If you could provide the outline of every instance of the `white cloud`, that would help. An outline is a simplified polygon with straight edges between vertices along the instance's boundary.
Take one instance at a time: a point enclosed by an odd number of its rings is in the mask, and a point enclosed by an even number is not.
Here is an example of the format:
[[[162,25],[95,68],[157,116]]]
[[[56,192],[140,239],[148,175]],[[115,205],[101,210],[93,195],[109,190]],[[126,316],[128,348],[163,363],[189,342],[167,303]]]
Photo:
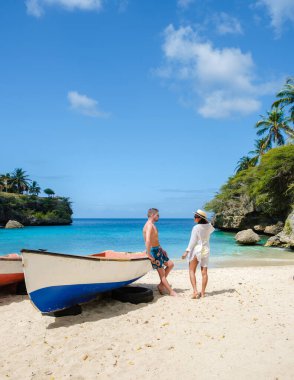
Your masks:
[[[281,33],[283,24],[287,21],[294,22],[294,0],[258,0],[257,5],[261,5],[266,7],[271,18],[271,24],[275,30],[276,34],[279,36]]]
[[[194,1],[195,0],[178,0],[177,3],[180,8],[184,8],[184,9],[189,7]]]
[[[27,13],[36,17],[41,17],[44,13],[44,8],[52,6],[59,6],[67,10],[71,11],[75,10],[92,11],[97,11],[101,10],[102,6],[102,0],[26,0]]]
[[[70,105],[72,109],[77,111],[82,114],[93,117],[104,118],[109,116],[109,114],[101,110],[100,109],[97,101],[88,97],[88,96],[77,93],[79,92],[74,91],[70,91],[69,93],[68,91],[68,99],[70,103]]]
[[[219,49],[214,47],[211,42],[201,40],[191,27],[181,27],[176,30],[172,24],[165,29],[163,49],[165,60],[165,64],[156,70],[156,74],[166,80],[173,84],[177,83],[177,88],[181,88],[186,94],[189,93],[194,100],[194,106],[201,115],[205,117],[220,118],[228,117],[235,114],[240,115],[245,115],[258,110],[260,103],[258,100],[259,90],[262,89],[263,94],[270,91],[270,86],[267,84],[256,84],[255,67],[252,57],[250,53],[243,53],[239,48],[223,48]]]
[[[223,12],[219,13],[221,14],[216,14],[214,18],[214,20],[216,23],[216,28],[218,33],[222,35],[231,34],[243,34],[243,31],[240,23],[238,19],[227,14]]]
[[[254,111],[257,111],[260,107],[260,103],[259,101],[248,96],[242,96],[236,97],[231,92],[221,91],[214,91],[210,94],[208,94],[204,100],[204,104],[199,107],[198,111],[203,117],[218,118],[225,118],[231,116],[232,112],[243,114],[249,114]]]

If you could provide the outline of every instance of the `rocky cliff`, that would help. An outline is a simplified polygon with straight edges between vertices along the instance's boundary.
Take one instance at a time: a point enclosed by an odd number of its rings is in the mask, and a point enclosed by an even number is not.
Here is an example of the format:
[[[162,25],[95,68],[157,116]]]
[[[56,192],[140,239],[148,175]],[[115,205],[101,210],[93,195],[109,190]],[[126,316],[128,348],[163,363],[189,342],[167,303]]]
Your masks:
[[[261,162],[255,167],[251,167],[240,171],[231,177],[210,202],[207,203],[205,207],[208,211],[214,212],[213,222],[216,227],[223,230],[241,230],[250,228],[260,232],[280,231],[286,220],[293,208],[294,200],[294,145],[281,146],[283,147],[274,148],[262,156]],[[265,229],[268,226],[272,227]]]
[[[71,218],[72,212],[71,205],[69,199],[61,197],[52,198],[48,197],[44,198],[35,196],[0,193],[0,225],[4,226],[9,220],[15,220],[26,226],[55,225],[64,225],[73,223]]]
[[[294,249],[294,212],[293,210],[286,220],[285,225],[283,231],[272,237],[267,240],[266,246],[269,246],[282,247]]]

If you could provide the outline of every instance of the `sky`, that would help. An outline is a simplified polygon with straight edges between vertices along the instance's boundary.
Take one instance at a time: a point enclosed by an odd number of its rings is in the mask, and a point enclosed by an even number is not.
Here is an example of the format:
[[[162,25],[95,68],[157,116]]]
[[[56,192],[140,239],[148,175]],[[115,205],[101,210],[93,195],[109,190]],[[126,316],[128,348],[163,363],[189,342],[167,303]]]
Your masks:
[[[287,77],[294,75],[294,0],[19,0],[1,0],[0,6],[0,173],[12,172],[16,168],[21,168],[44,189],[50,187],[57,195],[70,197],[75,217],[104,218],[145,218],[148,207],[158,207],[162,218],[190,218],[195,210],[204,206],[234,172],[239,159],[253,149],[256,136],[255,123],[269,110],[277,92],[281,89]]]

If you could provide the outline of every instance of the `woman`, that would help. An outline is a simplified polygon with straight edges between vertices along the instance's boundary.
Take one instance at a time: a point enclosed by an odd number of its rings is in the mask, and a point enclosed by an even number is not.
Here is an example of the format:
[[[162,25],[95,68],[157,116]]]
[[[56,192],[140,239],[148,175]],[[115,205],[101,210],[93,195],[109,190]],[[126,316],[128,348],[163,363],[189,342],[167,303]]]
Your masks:
[[[209,257],[210,249],[209,244],[210,234],[214,231],[214,227],[208,222],[207,218],[207,214],[202,210],[198,209],[194,214],[194,222],[198,224],[193,227],[189,244],[185,252],[182,256],[182,260],[186,258],[189,262],[189,275],[193,290],[192,298],[199,299],[200,295],[197,290],[196,281],[196,269],[199,262],[201,267],[202,280],[202,284],[201,297],[205,297],[205,291],[207,284],[208,280],[207,269]]]

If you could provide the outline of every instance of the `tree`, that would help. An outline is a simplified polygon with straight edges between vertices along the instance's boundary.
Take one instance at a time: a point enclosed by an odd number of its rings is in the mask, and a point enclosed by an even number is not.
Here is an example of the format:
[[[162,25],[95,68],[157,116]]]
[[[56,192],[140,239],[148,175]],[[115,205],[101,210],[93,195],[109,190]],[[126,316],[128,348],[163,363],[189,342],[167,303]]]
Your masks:
[[[17,193],[22,194],[23,192],[28,190],[29,184],[31,181],[26,174],[26,173],[23,169],[19,168],[18,168],[16,169],[15,169],[11,176],[11,181],[10,181],[12,186],[15,187]]]
[[[29,190],[29,194],[35,195],[39,195],[41,191],[41,189],[36,181],[32,181],[32,183],[29,187],[28,192]]]
[[[48,188],[46,188],[45,190],[44,188],[44,192],[47,196],[48,194],[48,197],[52,197],[56,194],[55,193],[52,189]]]
[[[238,161],[237,166],[235,169],[236,173],[239,173],[240,171],[248,169],[250,167],[251,167],[255,166],[253,161],[251,160],[253,159],[248,156],[244,156]]]
[[[272,107],[277,107],[284,106],[282,107],[289,106],[290,106],[290,119],[293,123],[294,121],[294,77],[291,77],[287,79],[286,83],[283,88],[280,92],[278,92],[276,96],[280,98],[273,103]]]
[[[273,107],[272,110],[267,112],[267,116],[260,115],[262,119],[256,123],[256,128],[258,129],[257,134],[260,136],[266,134],[266,140],[264,145],[266,149],[271,147],[274,143],[278,146],[284,145],[285,141],[283,133],[286,133],[289,137],[294,137],[294,130],[288,126],[287,120],[284,116],[283,108]]]
[[[266,145],[267,139],[268,138],[261,138],[263,139],[255,140],[255,150],[249,152],[249,154],[255,155],[251,158],[251,159],[254,166],[257,165],[258,162],[264,153],[265,153],[272,147],[268,145]]]

